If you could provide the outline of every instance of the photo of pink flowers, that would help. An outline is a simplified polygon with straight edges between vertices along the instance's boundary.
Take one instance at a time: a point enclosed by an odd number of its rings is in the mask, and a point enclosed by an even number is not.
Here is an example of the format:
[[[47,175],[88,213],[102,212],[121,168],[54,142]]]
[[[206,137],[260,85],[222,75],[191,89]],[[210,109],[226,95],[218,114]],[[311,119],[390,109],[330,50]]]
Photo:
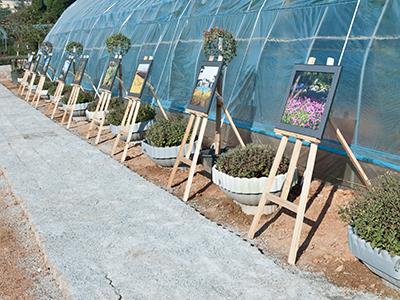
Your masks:
[[[296,64],[293,69],[289,85],[281,107],[281,111],[279,121],[277,128],[315,138],[322,139],[332,104],[339,81],[342,68],[341,66],[313,65]]]
[[[305,71],[297,71],[285,107],[281,122],[287,124],[315,130],[319,129],[327,100],[332,84],[334,73],[313,72]]]

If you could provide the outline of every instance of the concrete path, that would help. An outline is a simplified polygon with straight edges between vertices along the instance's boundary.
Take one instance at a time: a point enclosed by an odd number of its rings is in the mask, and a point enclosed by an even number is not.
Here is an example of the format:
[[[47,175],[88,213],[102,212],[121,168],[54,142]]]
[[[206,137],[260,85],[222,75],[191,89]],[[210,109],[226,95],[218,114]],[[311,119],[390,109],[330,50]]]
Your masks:
[[[4,169],[15,193],[21,200],[37,233],[48,260],[57,275],[57,279],[65,294],[73,299],[306,299],[370,298],[363,295],[351,295],[316,276],[299,272],[295,269],[286,269],[279,266],[248,243],[206,219],[172,195],[140,177],[94,147],[50,120],[0,85],[0,168]]]

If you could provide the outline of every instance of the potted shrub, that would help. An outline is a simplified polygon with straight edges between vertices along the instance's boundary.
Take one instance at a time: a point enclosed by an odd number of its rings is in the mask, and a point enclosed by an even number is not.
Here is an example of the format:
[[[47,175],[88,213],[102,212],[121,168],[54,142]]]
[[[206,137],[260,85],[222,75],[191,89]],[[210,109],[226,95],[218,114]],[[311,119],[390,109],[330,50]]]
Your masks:
[[[183,118],[172,118],[171,120],[161,119],[157,120],[148,130],[145,135],[145,139],[142,143],[142,151],[150,157],[153,161],[162,166],[173,166],[177,157],[180,145],[186,129],[187,123]],[[193,153],[196,145],[193,146],[192,153]]]
[[[390,173],[388,173],[373,180],[371,186],[365,189],[356,191],[353,199],[345,206],[340,209],[339,213],[343,220],[347,222],[348,226],[348,237],[349,247],[354,256],[358,258],[372,271],[396,286],[400,288],[400,176]]]
[[[131,125],[133,129],[133,134],[131,140],[138,140],[143,138],[143,134],[149,127],[153,122],[156,114],[155,109],[150,106],[152,105],[145,103],[147,104],[141,104],[136,121],[136,123]],[[111,132],[116,136],[121,130],[128,131],[128,128],[122,128],[120,124],[121,124],[126,108],[128,101],[118,101],[118,103],[112,106],[109,112],[106,116],[106,124],[109,124]],[[121,138],[126,140],[126,136]]]
[[[47,82],[46,80],[43,86],[42,95],[43,96],[47,96],[49,100],[52,94],[53,96],[54,94],[58,84],[56,81],[51,81],[47,80]]]
[[[92,120],[95,113],[96,108],[99,101],[99,99],[95,99],[97,100],[90,102],[85,111],[86,118],[89,122],[90,121]],[[110,101],[109,110],[112,110],[119,105],[120,101],[121,100],[117,97],[112,97]],[[100,116],[104,116],[104,112],[100,112]]]
[[[80,91],[77,101],[74,108],[73,116],[75,117],[79,116],[83,116],[85,115],[85,111],[87,108],[90,102],[94,101],[94,95],[92,92],[84,91]],[[63,96],[62,101],[63,108],[64,110],[67,108],[67,104],[68,100],[69,99],[68,94],[64,94],[64,98]],[[69,93],[70,95],[70,91],[66,91]]]
[[[243,212],[250,214],[254,214],[256,210],[261,196],[266,184],[267,179],[275,157],[275,151],[270,145],[250,144],[243,148],[240,146],[229,150],[219,156],[215,165],[212,170],[212,181],[221,188],[224,193],[230,197],[241,206]],[[271,192],[277,192],[281,191],[285,179],[289,164],[289,160],[284,157],[279,168],[278,173],[275,179]],[[273,205],[267,205],[265,209],[266,214],[274,212],[277,206]],[[297,174],[294,180],[293,185],[297,183]]]

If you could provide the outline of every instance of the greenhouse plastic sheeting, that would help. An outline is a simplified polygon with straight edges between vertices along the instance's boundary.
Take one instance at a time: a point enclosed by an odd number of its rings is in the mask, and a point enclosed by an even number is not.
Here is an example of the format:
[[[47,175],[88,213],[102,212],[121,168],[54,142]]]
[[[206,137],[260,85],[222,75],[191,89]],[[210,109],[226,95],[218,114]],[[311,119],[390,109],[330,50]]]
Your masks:
[[[357,1],[323,0],[191,0],[117,0],[78,0],[64,12],[47,37],[54,45],[53,69],[60,71],[67,41],[80,41],[85,47],[85,51],[90,57],[84,88],[92,88],[92,83],[97,86],[109,58],[105,45],[106,37],[119,31],[132,39],[132,47],[123,60],[123,80],[127,88],[137,64],[145,55],[154,56],[154,64],[149,78],[164,106],[169,110],[183,111],[194,85],[198,64],[205,59],[202,49],[202,36],[204,31],[212,27],[224,28],[233,33],[238,42],[237,56],[228,67],[224,77],[223,94],[227,107],[240,127],[268,135],[273,135],[273,129],[279,117],[279,111],[293,65],[306,62],[309,56],[317,57],[317,64],[325,64],[327,57],[334,57],[337,64],[346,43],[342,62],[343,70],[330,118],[345,134],[358,158],[380,165],[400,170],[400,103],[399,99],[400,59],[400,0],[360,0],[356,15]],[[327,130],[321,147],[332,152],[342,151],[332,130]],[[347,40],[348,31],[354,15],[354,21]]]

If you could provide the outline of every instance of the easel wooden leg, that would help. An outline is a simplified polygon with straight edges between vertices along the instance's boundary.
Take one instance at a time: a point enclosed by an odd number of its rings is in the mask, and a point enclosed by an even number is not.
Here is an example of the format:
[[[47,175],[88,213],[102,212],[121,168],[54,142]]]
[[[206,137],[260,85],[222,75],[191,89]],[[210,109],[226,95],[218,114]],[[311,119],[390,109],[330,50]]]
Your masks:
[[[99,143],[103,128],[105,121],[106,113],[108,109],[109,104],[111,99],[111,93],[107,93],[105,97],[103,108],[101,111],[104,111],[104,116],[101,120],[99,125],[98,132],[95,142],[96,146]]]
[[[33,74],[28,87],[27,93],[25,97],[25,100],[28,102],[30,102],[30,99],[34,83],[36,78],[36,74]]]
[[[188,159],[189,159],[193,148],[194,143],[196,139],[196,135],[198,131],[200,125],[201,119],[200,117],[197,117],[195,121],[194,126],[192,132],[194,134],[192,134],[190,139],[189,146],[185,155],[185,158]]]
[[[76,103],[79,96],[80,88],[81,87],[74,87],[76,91],[75,92],[74,98],[72,100],[69,106],[70,112],[69,118],[68,120],[67,129],[69,129],[72,122],[72,120],[75,108]]]
[[[295,264],[301,233],[305,212],[307,202],[315,163],[318,146],[317,144],[311,143],[306,168],[304,174],[303,185],[300,197],[298,209],[295,224],[291,245],[289,255],[288,262],[293,265]]]
[[[130,114],[131,109],[134,104],[132,100],[128,100],[128,103],[121,123],[121,127],[124,126],[125,126],[127,118],[128,118],[128,114]],[[119,142],[122,134],[121,131],[117,134],[117,136],[114,142],[111,152],[111,156],[114,156],[115,153]]]
[[[121,162],[124,162],[126,159],[127,154],[132,136],[133,132],[132,124],[135,124],[135,122],[137,118],[140,107],[140,101],[134,101],[137,103],[134,103],[130,113],[127,119],[126,127],[127,126],[128,126],[128,130],[127,139],[125,144],[123,153],[121,158]],[[133,112],[133,117],[132,115]]]
[[[35,108],[37,108],[40,100],[41,98],[43,88],[46,78],[45,76],[41,76],[40,79],[36,92],[36,99]]]
[[[98,104],[97,103],[96,109],[94,113],[93,118],[89,126],[88,133],[87,131],[86,139],[89,139],[91,132],[95,123],[95,118],[96,120],[97,116],[99,113],[100,108],[103,102],[104,97],[105,97],[105,92],[101,93]]]
[[[215,154],[218,155],[220,154],[221,144],[221,132],[222,112],[222,105],[217,99],[216,110],[215,130],[214,144],[215,148]]]
[[[254,217],[248,234],[249,238],[254,238],[256,232],[262,215],[267,201],[267,194],[270,193],[273,184],[281,162],[288,142],[288,137],[283,136],[280,142],[273,164],[270,171],[266,185],[258,205],[257,211]]]
[[[223,106],[224,113],[228,120],[232,129],[234,132],[242,148],[246,147],[245,146],[245,143],[244,143],[242,138],[231,116],[229,112],[226,108],[227,107]]]
[[[338,127],[336,130],[336,134],[339,141],[346,152],[350,160],[357,172],[360,178],[364,185],[368,186],[372,185],[368,177],[363,169],[361,165],[358,161],[356,157]]]
[[[61,81],[57,87],[56,91],[54,95],[54,104],[53,102],[54,107],[51,115],[51,119],[54,119],[55,114],[58,108],[59,102],[61,98],[63,89],[64,89],[64,83],[62,82]]]
[[[169,188],[171,188],[174,179],[180,163],[184,155],[184,150],[190,133],[195,119],[195,115],[191,113],[188,123],[184,136],[182,140],[174,166],[170,175],[169,180],[167,186]]]
[[[291,158],[286,176],[285,182],[283,187],[282,190],[280,198],[285,201],[288,197],[290,190],[292,186],[293,178],[296,170],[297,162],[298,162],[302,146],[302,141],[298,139],[297,139],[295,143]]]
[[[61,122],[61,124],[64,124],[65,119],[68,113],[70,113],[70,115],[73,115],[73,110],[71,109],[71,105],[73,102],[75,98],[77,93],[75,85],[72,90],[66,106]]]
[[[197,143],[195,151],[193,157],[191,167],[189,173],[189,175],[185,189],[183,200],[186,201],[188,200],[191,188],[194,175],[196,170],[197,164],[198,159],[202,145],[202,143],[204,136],[208,119],[208,118],[204,117],[202,121],[202,122]],[[196,134],[194,131],[192,134]]]

